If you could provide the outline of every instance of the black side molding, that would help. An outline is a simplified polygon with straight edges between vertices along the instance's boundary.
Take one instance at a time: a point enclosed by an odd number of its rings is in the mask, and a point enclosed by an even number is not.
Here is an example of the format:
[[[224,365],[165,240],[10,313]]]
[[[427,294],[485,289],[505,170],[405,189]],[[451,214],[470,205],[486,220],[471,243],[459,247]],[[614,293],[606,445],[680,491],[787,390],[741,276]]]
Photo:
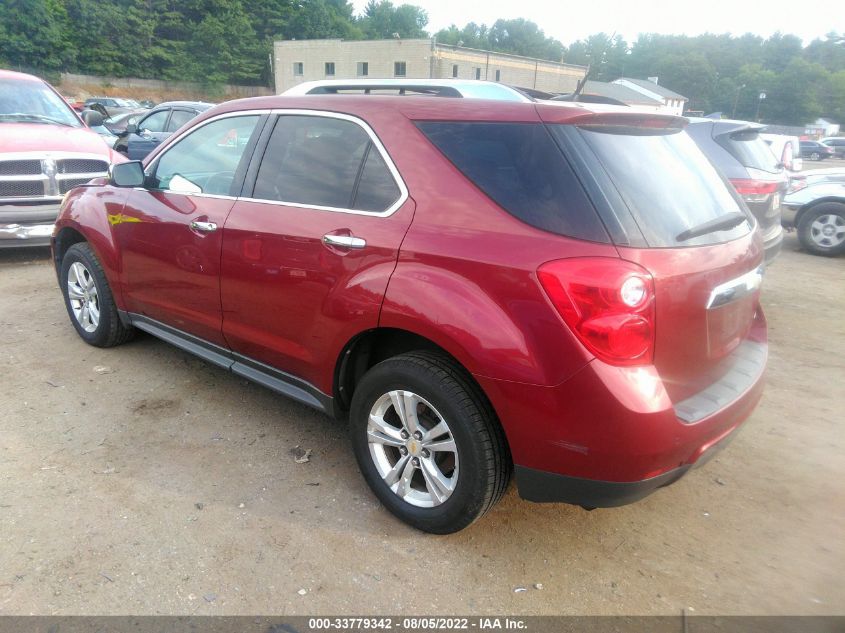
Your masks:
[[[251,358],[235,353],[230,350],[142,315],[120,311],[119,315],[123,324],[132,325],[204,360],[234,373],[333,417],[337,417],[334,399],[306,381],[276,369]]]

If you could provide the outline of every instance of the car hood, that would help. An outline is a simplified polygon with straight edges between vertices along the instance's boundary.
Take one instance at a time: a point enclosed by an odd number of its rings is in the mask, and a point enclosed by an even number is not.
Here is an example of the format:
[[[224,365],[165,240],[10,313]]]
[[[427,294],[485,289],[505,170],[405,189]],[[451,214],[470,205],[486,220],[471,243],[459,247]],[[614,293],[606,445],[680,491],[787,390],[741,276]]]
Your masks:
[[[99,155],[113,163],[113,153],[100,136],[93,131],[85,127],[73,128],[66,126],[59,125],[23,123],[5,123],[0,123],[0,136],[3,140],[2,147],[0,154],[11,153],[36,152],[41,154],[58,153],[91,154]]]

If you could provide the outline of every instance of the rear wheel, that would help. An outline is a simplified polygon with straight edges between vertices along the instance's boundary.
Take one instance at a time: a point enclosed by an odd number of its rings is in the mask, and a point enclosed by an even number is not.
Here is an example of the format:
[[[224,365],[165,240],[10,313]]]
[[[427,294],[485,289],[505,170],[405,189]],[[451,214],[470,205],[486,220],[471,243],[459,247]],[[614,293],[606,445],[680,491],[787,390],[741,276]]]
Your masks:
[[[845,252],[845,203],[827,202],[812,207],[803,214],[798,225],[798,238],[804,248],[815,254],[827,256],[835,256]]]
[[[812,152],[810,155],[810,159],[814,161],[819,161],[820,159],[820,154],[817,152]]]
[[[462,370],[445,356],[426,352],[412,352],[383,361],[368,371],[355,389],[350,414],[350,431],[354,451],[365,479],[381,502],[394,514],[407,523],[423,531],[442,534],[454,532],[464,528],[487,512],[503,494],[509,481],[510,461],[501,430],[489,403]]]
[[[100,347],[112,347],[128,340],[134,335],[134,329],[123,325],[119,318],[114,300],[101,264],[89,244],[83,242],[72,245],[66,252],[62,261],[60,277],[62,290],[70,320],[80,337],[89,344]]]

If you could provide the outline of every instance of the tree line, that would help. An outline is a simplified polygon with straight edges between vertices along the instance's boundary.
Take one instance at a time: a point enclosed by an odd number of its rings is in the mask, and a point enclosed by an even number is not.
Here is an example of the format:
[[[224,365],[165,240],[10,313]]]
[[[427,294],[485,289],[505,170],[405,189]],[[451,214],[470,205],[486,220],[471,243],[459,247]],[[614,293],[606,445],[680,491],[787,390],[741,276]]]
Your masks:
[[[426,11],[411,4],[394,5],[390,0],[371,0],[359,16],[347,0],[0,0],[0,66],[47,73],[65,71],[104,75],[268,86],[272,82],[270,59],[273,40],[326,38],[365,39],[428,37]],[[455,25],[434,34],[439,42],[589,66],[591,79],[609,81],[622,76],[641,78],[658,75],[660,84],[689,98],[689,109],[781,124],[802,125],[822,115],[845,124],[845,37],[834,32],[805,45],[797,36],[779,33],[767,38],[751,35],[708,34],[694,37],[645,33],[632,43],[615,34],[598,33],[567,45],[545,34],[538,25],[525,19],[499,20],[490,26],[471,23],[461,28]]]

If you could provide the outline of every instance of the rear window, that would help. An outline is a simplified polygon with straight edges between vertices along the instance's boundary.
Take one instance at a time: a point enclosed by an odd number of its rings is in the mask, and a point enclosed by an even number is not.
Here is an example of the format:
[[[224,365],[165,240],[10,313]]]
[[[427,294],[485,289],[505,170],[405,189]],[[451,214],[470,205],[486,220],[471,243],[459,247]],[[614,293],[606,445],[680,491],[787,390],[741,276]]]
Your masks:
[[[756,130],[743,130],[727,134],[716,135],[715,140],[745,167],[756,169],[771,173],[777,173],[781,170],[777,159]]]
[[[744,208],[723,179],[688,134],[676,128],[668,129],[634,128],[625,126],[576,127],[569,125],[551,125],[550,129],[563,146],[572,146],[571,135],[578,135],[583,139],[609,177],[619,196],[612,198],[627,208],[649,247],[673,247],[705,245],[732,240],[748,233],[752,225]],[[684,239],[684,233],[735,214],[742,214],[746,219],[732,227]],[[771,153],[761,140],[764,151]]]
[[[538,123],[418,122],[418,127],[439,150],[474,184],[506,211],[530,225],[550,232],[596,242],[608,242],[609,238],[596,212],[570,166],[560,151],[544,125]]]

